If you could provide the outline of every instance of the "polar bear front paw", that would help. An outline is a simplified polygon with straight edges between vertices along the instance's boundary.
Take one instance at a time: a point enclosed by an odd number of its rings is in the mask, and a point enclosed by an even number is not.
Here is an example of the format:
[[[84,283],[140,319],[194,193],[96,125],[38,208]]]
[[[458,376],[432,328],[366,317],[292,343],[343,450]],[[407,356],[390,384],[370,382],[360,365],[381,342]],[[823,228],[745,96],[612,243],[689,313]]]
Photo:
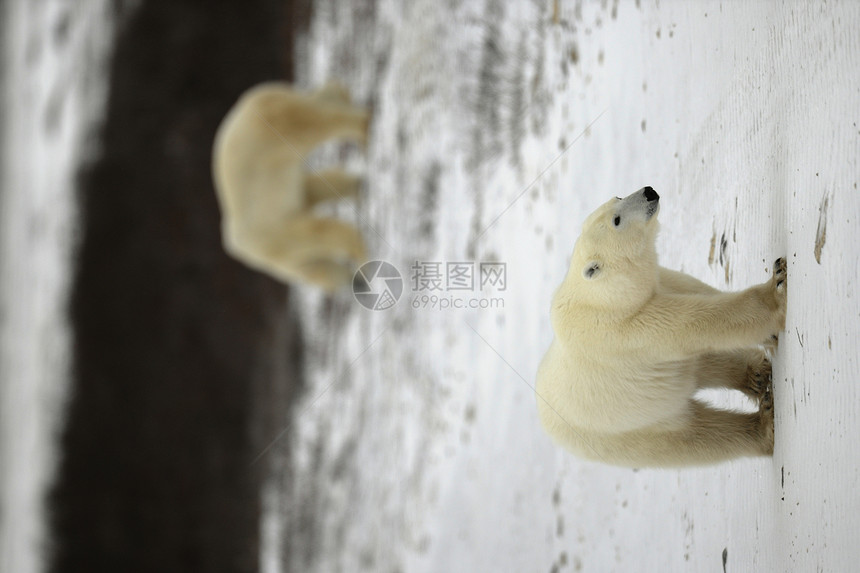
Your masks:
[[[748,365],[747,370],[747,386],[749,390],[748,394],[755,399],[761,401],[770,390],[772,382],[772,364],[768,357],[763,352],[760,360]]]
[[[773,277],[776,289],[783,292],[786,290],[787,282],[787,265],[784,258],[780,257],[774,262]]]
[[[779,330],[784,330],[785,326],[786,307],[787,295],[787,267],[786,260],[780,256],[774,263],[773,275],[771,281],[773,289],[776,306],[777,321]]]

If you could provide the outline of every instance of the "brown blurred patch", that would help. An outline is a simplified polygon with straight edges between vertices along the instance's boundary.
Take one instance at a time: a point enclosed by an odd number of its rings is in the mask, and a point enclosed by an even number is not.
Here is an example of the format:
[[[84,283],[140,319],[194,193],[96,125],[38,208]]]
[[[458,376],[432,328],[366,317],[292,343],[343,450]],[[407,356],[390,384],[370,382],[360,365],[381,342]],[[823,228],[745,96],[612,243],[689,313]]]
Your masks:
[[[52,538],[50,571],[88,571],[257,571],[258,562],[259,485],[264,464],[250,463],[276,431],[271,396],[281,409],[299,392],[302,353],[298,323],[292,319],[287,289],[229,259],[221,248],[218,211],[210,175],[211,142],[219,121],[242,90],[259,81],[292,76],[292,31],[307,26],[309,7],[279,0],[217,1],[148,1],[129,14],[120,28],[111,65],[106,119],[98,135],[102,150],[80,177],[80,206],[83,224],[70,302],[73,337],[73,388],[60,445],[62,453],[56,482],[50,494]]]

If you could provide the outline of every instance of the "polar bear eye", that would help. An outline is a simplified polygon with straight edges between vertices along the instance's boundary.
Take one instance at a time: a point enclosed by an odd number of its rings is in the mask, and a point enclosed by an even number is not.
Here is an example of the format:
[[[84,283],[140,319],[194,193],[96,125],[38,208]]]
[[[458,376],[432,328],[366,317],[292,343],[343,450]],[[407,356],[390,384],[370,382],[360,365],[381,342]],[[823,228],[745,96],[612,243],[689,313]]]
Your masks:
[[[616,227],[620,225],[621,220],[620,216],[616,216],[614,219],[614,224]]]

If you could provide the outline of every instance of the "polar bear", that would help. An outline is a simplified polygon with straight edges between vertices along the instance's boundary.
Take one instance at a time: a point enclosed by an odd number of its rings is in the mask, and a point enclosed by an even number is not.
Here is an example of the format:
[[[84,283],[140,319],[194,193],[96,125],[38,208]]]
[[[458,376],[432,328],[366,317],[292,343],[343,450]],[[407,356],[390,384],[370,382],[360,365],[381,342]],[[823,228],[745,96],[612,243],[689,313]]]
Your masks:
[[[305,158],[314,148],[327,140],[342,139],[365,143],[368,130],[368,112],[352,105],[346,90],[333,82],[314,93],[300,93],[286,84],[272,82],[255,86],[244,93],[223,120],[217,131],[213,148],[213,178],[222,215],[222,239],[226,251],[249,266],[286,282],[311,283],[330,292],[351,281],[355,266],[366,259],[365,243],[358,229],[344,221],[315,215],[312,208],[320,202],[357,196],[360,179],[339,169],[316,171],[305,168]]]
[[[541,425],[557,442],[582,457],[615,465],[634,467],[674,467],[710,464],[741,456],[764,456],[773,454],[773,410],[770,389],[770,363],[762,346],[785,327],[787,276],[785,259],[777,259],[770,281],[739,292],[721,292],[685,274],[659,267],[655,245],[658,226],[659,195],[649,186],[627,197],[610,199],[587,218],[573,251],[569,271],[552,300],[551,321],[555,336],[537,371],[536,392]],[[693,397],[699,388],[720,387],[741,390],[760,404],[756,414],[716,409]]]

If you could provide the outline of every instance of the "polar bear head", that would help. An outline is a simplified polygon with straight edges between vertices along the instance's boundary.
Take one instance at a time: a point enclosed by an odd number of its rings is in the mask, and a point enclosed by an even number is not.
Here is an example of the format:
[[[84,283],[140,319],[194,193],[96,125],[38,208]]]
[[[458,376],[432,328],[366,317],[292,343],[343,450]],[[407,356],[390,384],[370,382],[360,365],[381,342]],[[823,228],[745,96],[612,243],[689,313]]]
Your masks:
[[[650,187],[645,187],[624,198],[613,198],[595,210],[584,222],[581,234],[575,245],[570,268],[565,282],[574,302],[600,308],[642,304],[653,292],[657,282],[658,266],[655,245],[658,228],[659,195]]]

